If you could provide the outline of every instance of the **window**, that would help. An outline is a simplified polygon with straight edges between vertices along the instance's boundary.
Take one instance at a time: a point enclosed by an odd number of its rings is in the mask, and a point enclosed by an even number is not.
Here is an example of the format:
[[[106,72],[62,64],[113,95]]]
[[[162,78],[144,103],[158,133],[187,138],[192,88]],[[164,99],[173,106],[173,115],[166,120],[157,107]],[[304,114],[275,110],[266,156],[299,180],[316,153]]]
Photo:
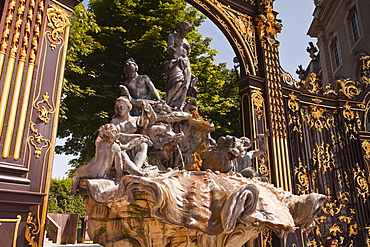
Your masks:
[[[338,45],[338,41],[339,40],[335,39],[332,44],[332,53],[333,51],[334,60],[336,67],[340,67],[339,66],[341,62],[340,58],[340,54]]]
[[[359,23],[359,18],[356,10],[354,10],[350,18],[350,22],[352,30],[354,41],[357,41],[360,37],[361,35],[361,31]]]

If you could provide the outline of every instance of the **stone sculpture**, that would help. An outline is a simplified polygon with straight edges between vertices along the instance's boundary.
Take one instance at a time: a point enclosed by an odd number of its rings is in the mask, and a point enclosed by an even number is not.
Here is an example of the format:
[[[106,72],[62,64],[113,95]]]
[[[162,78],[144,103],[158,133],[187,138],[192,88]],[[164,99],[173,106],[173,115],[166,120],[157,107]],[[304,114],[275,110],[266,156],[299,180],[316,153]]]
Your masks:
[[[185,37],[192,29],[191,23],[187,21],[183,21],[178,24],[179,32],[175,32],[169,35],[168,40],[168,48],[167,52],[170,60],[165,61],[164,66],[164,70],[167,76],[166,90],[166,103],[170,106],[182,110],[184,106],[185,99],[187,95],[195,97],[197,92],[195,85],[197,77],[191,74],[190,62],[188,57],[190,53],[190,46],[188,42]]]
[[[180,24],[180,34],[174,34],[172,38],[176,44],[169,45],[173,58],[167,66],[182,75],[169,79],[172,83],[165,102],[157,97],[157,101],[148,100],[146,91],[126,83],[130,87],[120,86],[121,93],[114,105],[115,113],[110,123],[101,127],[96,142],[96,153],[90,163],[77,169],[73,178],[73,193],[79,191],[88,195],[86,205],[89,218],[89,236],[95,241],[107,247],[123,246],[165,247],[216,247],[241,246],[249,240],[256,238],[263,229],[273,230],[279,237],[284,237],[298,225],[303,230],[309,230],[313,220],[326,199],[324,195],[314,194],[296,196],[275,187],[258,176],[252,168],[252,159],[265,153],[267,149],[266,140],[268,133],[260,134],[252,141],[245,137],[238,138],[231,136],[221,137],[216,141],[211,138],[210,133],[215,130],[213,124],[202,120],[199,115],[197,102],[194,98],[185,104],[185,96],[189,86],[191,73],[188,58],[189,46],[184,38],[191,26],[187,21]],[[137,117],[129,114],[134,101],[139,111]],[[125,64],[136,72],[137,65],[131,59]],[[249,150],[255,141],[260,148]]]
[[[122,83],[126,87],[134,100],[131,101],[134,107],[131,111],[131,115],[139,115],[140,111],[140,101],[151,100],[151,93],[156,100],[161,100],[160,96],[154,85],[150,79],[147,75],[138,75],[138,66],[132,57],[131,59],[126,60],[124,64],[124,73],[127,79]]]

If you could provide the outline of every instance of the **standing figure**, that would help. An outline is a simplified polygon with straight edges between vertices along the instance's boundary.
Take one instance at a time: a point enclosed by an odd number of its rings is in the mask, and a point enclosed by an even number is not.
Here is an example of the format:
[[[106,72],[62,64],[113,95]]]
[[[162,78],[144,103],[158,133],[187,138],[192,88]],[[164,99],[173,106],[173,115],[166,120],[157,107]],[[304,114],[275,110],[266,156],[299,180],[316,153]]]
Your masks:
[[[188,58],[190,51],[190,46],[188,42],[185,37],[192,29],[192,24],[188,21],[183,21],[178,24],[179,33],[175,32],[169,35],[168,40],[168,48],[167,52],[169,56],[170,60],[165,61],[164,66],[164,71],[167,76],[167,81],[165,89],[166,91],[166,103],[170,106],[176,109],[182,110],[184,105],[185,100],[187,95],[195,97],[197,92],[195,88],[195,84],[197,80],[197,78],[191,74],[190,62]]]
[[[151,93],[156,100],[161,99],[159,94],[154,85],[150,79],[147,75],[140,75],[136,72],[138,71],[138,66],[132,57],[131,59],[126,60],[124,64],[124,70],[123,68],[124,73],[127,78],[122,84],[127,87],[132,98],[131,102],[134,106],[133,111],[132,109],[131,114],[136,116],[140,114],[139,109],[141,104],[140,101],[145,100],[151,100]]]

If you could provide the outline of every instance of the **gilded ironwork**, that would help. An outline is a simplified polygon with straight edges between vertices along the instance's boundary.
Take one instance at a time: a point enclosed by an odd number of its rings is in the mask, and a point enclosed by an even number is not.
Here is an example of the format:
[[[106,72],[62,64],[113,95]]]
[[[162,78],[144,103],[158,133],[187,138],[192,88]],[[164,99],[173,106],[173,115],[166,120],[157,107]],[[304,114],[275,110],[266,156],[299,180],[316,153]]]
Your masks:
[[[344,122],[345,130],[346,133],[350,133],[350,139],[357,139],[356,136],[358,134],[358,130],[361,129],[361,121],[359,117],[358,112],[353,111],[351,106],[350,106],[347,101],[343,106],[343,116],[346,121]]]
[[[359,231],[359,228],[357,223],[353,223],[355,224],[350,225],[349,230],[349,236],[358,235]]]
[[[32,213],[28,213],[28,216],[26,221],[25,238],[29,243],[28,245],[32,247],[37,247],[38,245],[35,240],[35,234],[36,236],[39,232],[39,229],[35,223],[33,222],[33,218]]]
[[[35,128],[35,124],[36,125],[34,122],[30,121],[30,128],[33,133],[34,134],[28,137],[30,145],[31,144],[35,149],[34,154],[38,159],[42,154],[42,150],[47,147],[50,146],[50,140],[46,139],[40,132],[39,134],[39,130]],[[40,144],[44,144],[42,145],[40,147]]]
[[[312,98],[312,101],[318,104],[323,102],[323,100],[315,98]]]
[[[272,244],[272,234],[271,230],[270,230],[266,228],[265,227],[262,231],[262,247],[274,246]]]
[[[353,218],[353,216],[349,216],[341,215],[342,216],[338,216],[339,221],[343,222],[344,223],[350,224],[352,222]]]
[[[40,114],[38,117],[39,119],[45,123],[50,123],[48,122],[52,119],[49,116],[49,114],[53,114],[54,113],[54,109],[52,105],[49,102],[49,97],[50,99],[48,92],[45,92],[43,96],[42,95],[43,99],[42,100],[36,103],[35,108]],[[45,105],[40,105],[43,104]]]
[[[358,195],[362,197],[364,202],[366,202],[369,195],[369,184],[366,175],[365,170],[360,167],[358,163],[356,163],[356,168],[353,168],[353,172],[355,183],[356,181],[357,191]]]
[[[307,122],[307,123],[310,128],[314,128],[320,132],[322,132],[324,128],[328,130],[331,128],[329,127],[335,127],[335,123],[333,115],[324,108],[320,107],[317,105],[310,105],[311,111],[309,114],[304,114],[304,112],[302,112],[302,116],[303,120]]]
[[[264,113],[264,99],[261,91],[259,90],[252,90],[252,94],[251,97],[253,105],[254,112],[258,118],[260,121]]]
[[[337,80],[337,83],[339,86],[340,87],[338,91],[339,93],[343,93],[346,97],[351,99],[360,94],[362,91],[359,87],[359,82],[356,82],[349,78],[347,78],[343,80]]]
[[[0,54],[4,54],[5,55],[7,47],[8,47],[8,41],[10,32],[10,28],[12,23],[15,11],[16,0],[11,0],[9,3],[8,7],[8,11],[5,19],[4,26],[4,30],[2,36],[0,48]],[[2,65],[2,61],[1,64]],[[2,66],[0,67],[2,68]]]
[[[265,10],[265,15],[261,14],[262,15],[257,16],[256,20],[258,33],[261,40],[263,42],[267,41],[270,45],[279,45],[279,42],[277,38],[277,34],[281,32],[282,28],[282,24],[277,20],[273,11],[272,5],[268,2],[273,2],[269,0],[266,0],[264,4],[266,5]]]
[[[53,30],[51,31],[46,31],[47,37],[51,44],[50,45],[51,49],[54,50],[58,44],[59,44],[63,41],[63,37],[60,35],[64,34],[64,29],[72,24],[70,23],[69,19],[69,16],[64,9],[57,5],[54,4],[49,6],[46,13],[48,21],[48,22],[47,26]]]
[[[227,6],[222,5],[220,8],[225,14],[233,23],[237,29],[244,41],[247,46],[248,50],[248,54],[250,54],[252,58],[255,72],[256,71],[258,71],[258,61],[256,45],[256,40],[255,27],[253,23],[253,19],[252,17],[245,14],[243,14]]]
[[[344,118],[348,120],[349,121],[353,120],[355,117],[355,112],[351,110],[351,106],[350,106],[347,101],[343,106],[343,114]]]
[[[314,94],[317,94],[321,88],[320,83],[320,81],[318,79],[316,74],[314,73],[310,73],[308,80],[309,81],[306,81],[304,85],[307,91]]]
[[[33,34],[29,59],[28,67],[25,80],[23,94],[22,104],[20,112],[19,123],[16,138],[14,152],[14,159],[16,160],[20,159],[22,142],[25,128],[27,112],[31,90],[31,88],[36,59],[36,55],[39,45],[40,34],[42,23],[42,18],[44,11],[44,2],[39,0],[38,9],[36,15],[36,19],[33,30]]]
[[[363,142],[362,140],[362,148],[363,148],[365,152],[364,159],[365,159],[369,160],[370,158],[370,142],[368,140],[364,140]]]
[[[343,232],[340,227],[339,225],[335,224],[333,224],[329,229],[328,231],[329,233],[330,234],[334,236],[336,236],[340,234],[338,233],[343,233]]]
[[[287,96],[289,96],[288,105],[289,109],[293,112],[297,112],[300,108],[298,101],[297,102],[298,97],[292,92]]]
[[[268,6],[266,5],[271,6],[275,0],[261,0],[260,3],[260,5],[265,5]]]
[[[366,245],[368,247],[370,247],[370,227],[365,227],[366,231],[367,229]]]
[[[297,187],[297,190],[298,194],[306,194],[310,193],[309,186],[309,177],[307,173],[307,169],[303,164],[300,157],[298,159],[298,167],[294,167],[294,171],[298,182],[296,183]]]

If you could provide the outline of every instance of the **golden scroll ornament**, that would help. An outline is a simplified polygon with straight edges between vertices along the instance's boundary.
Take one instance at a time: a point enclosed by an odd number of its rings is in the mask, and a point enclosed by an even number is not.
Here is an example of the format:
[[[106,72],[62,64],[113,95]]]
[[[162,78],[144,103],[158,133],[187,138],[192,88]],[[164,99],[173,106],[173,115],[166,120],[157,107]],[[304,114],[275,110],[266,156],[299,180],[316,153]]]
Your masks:
[[[63,8],[57,5],[53,4],[48,7],[46,15],[47,15],[48,22],[47,26],[53,30],[51,31],[47,31],[47,37],[50,42],[51,42],[50,46],[53,51],[59,43],[60,44],[63,40],[63,37],[60,36],[64,34],[64,29],[69,26],[71,25],[69,18],[70,17]]]

